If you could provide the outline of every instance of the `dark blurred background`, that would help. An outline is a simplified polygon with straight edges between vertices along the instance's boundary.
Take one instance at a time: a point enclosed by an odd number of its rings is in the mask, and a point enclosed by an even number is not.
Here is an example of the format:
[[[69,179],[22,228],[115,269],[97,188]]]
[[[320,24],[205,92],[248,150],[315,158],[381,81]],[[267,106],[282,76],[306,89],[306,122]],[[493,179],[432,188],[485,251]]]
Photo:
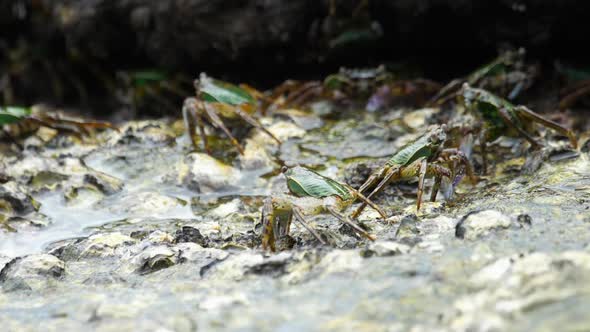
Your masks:
[[[0,103],[28,105],[41,102],[85,110],[98,118],[127,118],[139,116],[178,115],[183,97],[192,93],[192,81],[202,70],[215,77],[236,82],[246,82],[260,89],[268,89],[288,78],[317,79],[337,70],[341,66],[372,66],[385,63],[402,75],[426,77],[443,82],[465,74],[496,56],[500,50],[510,47],[526,47],[528,59],[539,62],[547,73],[559,62],[583,67],[588,64],[587,42],[590,31],[590,1],[512,0],[483,1],[479,0],[360,0],[355,1],[305,0],[158,0],[0,0]],[[153,86],[150,82],[166,83]]]

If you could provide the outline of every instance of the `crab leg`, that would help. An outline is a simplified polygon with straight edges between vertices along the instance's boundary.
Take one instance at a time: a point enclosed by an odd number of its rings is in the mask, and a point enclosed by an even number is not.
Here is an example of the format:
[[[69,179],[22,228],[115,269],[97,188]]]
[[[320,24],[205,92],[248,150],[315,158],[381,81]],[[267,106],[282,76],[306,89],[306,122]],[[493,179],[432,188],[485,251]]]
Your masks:
[[[512,120],[508,112],[505,108],[500,108],[499,110],[498,108],[498,113],[502,118],[507,125],[512,127],[518,131],[525,139],[529,141],[532,145],[537,147],[542,146],[542,144],[538,142],[531,136],[522,128]]]
[[[435,203],[437,195],[441,185],[442,179],[442,175],[436,175],[434,181],[433,188],[432,186],[430,201]]]
[[[335,217],[342,222],[352,227],[354,230],[368,239],[372,241],[374,241],[376,238],[372,235],[368,233],[363,229],[347,217],[341,214],[335,209],[331,206],[325,206],[326,210]]]
[[[429,106],[440,105],[444,104],[449,100],[456,96],[456,93],[463,81],[458,79],[454,79],[446,85],[440,89],[438,93],[429,100],[426,105]]]
[[[570,142],[574,148],[577,148],[577,140],[573,132],[555,122],[545,118],[527,108],[528,107],[520,106],[515,109],[519,112],[518,114],[526,118],[539,123],[547,127],[551,128],[569,138]]]
[[[461,164],[465,166],[467,174],[473,184],[477,183],[477,178],[474,173],[473,166],[469,160],[463,152],[455,148],[446,148],[441,153],[441,157],[446,158],[451,161],[458,160]]]
[[[487,172],[487,138],[486,140],[487,134],[487,129],[483,128],[480,131],[479,135],[480,147],[482,159],[482,173],[485,175]]]
[[[184,121],[187,129],[194,149],[198,149],[198,145],[196,141],[195,133],[195,129],[198,127],[199,134],[203,143],[205,151],[209,154],[212,154],[208,146],[208,142],[207,138],[205,134],[203,120],[196,106],[197,101],[193,98],[187,98],[184,103],[182,110]]]
[[[30,123],[35,123],[41,126],[44,126],[55,130],[67,132],[79,138],[83,135],[89,135],[88,131],[84,128],[83,130],[78,127],[73,127],[75,126],[69,127],[65,125],[59,126],[54,120],[48,119],[44,119],[37,117],[33,116],[29,116],[26,120]]]
[[[367,189],[374,186],[380,178],[382,180],[391,168],[389,168],[391,167],[386,165],[370,175],[369,177],[358,190],[359,193],[362,193]]]
[[[370,206],[380,214],[383,219],[387,219],[386,215],[382,209],[366,197],[359,192],[352,188],[348,188],[350,189],[355,193],[356,197],[364,203]]]
[[[394,168],[387,168],[383,177],[383,173],[384,168],[378,172],[381,173],[375,176],[376,177],[371,176],[367,182],[359,189],[359,193],[363,188],[367,188],[369,181],[371,181],[371,185],[375,182],[380,178],[382,178],[381,182],[377,185],[373,191],[366,197],[369,201],[372,197],[372,196],[381,191],[383,187],[392,181],[395,174],[398,179],[401,175],[401,167],[396,167]],[[358,217],[362,211],[363,211],[367,204],[363,203],[353,212],[351,216],[353,219]]]
[[[309,225],[305,219],[300,209],[296,207],[293,207],[293,216],[294,214],[296,220],[301,223],[303,227],[307,229],[321,244],[325,245],[326,243],[316,231],[310,226]]]
[[[317,82],[310,82],[305,84],[302,88],[304,90],[299,90],[294,92],[294,93],[287,96],[285,103],[287,105],[293,105],[297,106],[302,104],[309,100],[310,97],[316,95],[320,95],[322,90],[322,86]]]
[[[244,150],[242,146],[232,134],[229,130],[225,125],[219,116],[214,108],[214,103],[200,103],[200,109],[204,110],[207,116],[213,125],[221,129],[230,140],[232,144],[236,147],[241,155],[244,155]]]
[[[262,241],[262,248],[265,250],[269,248],[273,253],[276,249],[275,243],[274,222],[275,218],[271,198],[267,198],[264,202],[261,217],[261,223],[263,228]]]
[[[237,106],[234,110],[235,113],[244,120],[256,128],[262,131],[268,135],[273,139],[280,145],[281,141],[269,131],[257,120],[251,116],[245,111],[241,108],[243,106]]]
[[[420,163],[419,176],[418,186],[417,197],[417,211],[421,210],[420,209],[422,198],[424,187],[424,182],[426,175],[427,171],[428,163],[427,159],[423,159]]]
[[[559,110],[563,110],[570,107],[572,105],[582,96],[587,95],[590,91],[590,80],[586,80],[580,83],[582,84],[577,84],[573,86],[571,90],[567,92],[567,95],[560,100],[559,104]]]
[[[47,122],[58,126],[61,124],[65,125],[69,125],[86,130],[89,128],[112,129],[118,131],[120,130],[112,124],[108,122],[92,121],[77,121],[60,118],[55,118],[47,115],[39,117],[32,115],[28,118],[43,122]]]

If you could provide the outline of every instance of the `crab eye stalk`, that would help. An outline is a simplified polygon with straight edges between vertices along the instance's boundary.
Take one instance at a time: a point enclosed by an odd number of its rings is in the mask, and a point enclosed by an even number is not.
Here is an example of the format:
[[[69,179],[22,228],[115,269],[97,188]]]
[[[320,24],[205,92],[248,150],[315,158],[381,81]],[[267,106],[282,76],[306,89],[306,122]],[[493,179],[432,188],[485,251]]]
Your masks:
[[[282,166],[281,168],[281,172],[284,173],[285,173],[290,169],[286,166]]]

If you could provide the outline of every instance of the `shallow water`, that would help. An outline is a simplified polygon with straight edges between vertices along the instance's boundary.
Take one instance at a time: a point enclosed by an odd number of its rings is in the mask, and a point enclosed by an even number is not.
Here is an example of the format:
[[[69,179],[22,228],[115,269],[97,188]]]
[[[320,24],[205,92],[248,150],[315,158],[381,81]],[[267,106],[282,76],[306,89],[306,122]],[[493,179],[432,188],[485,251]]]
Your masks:
[[[229,189],[198,191],[176,177],[189,148],[180,139],[171,144],[137,143],[132,146],[100,146],[83,156],[86,166],[124,181],[123,190],[109,195],[88,195],[67,203],[61,190],[34,195],[53,224],[35,231],[21,230],[15,233],[0,232],[0,265],[3,256],[14,257],[51,250],[65,262],[65,273],[55,280],[42,275],[40,284],[31,277],[30,290],[0,283],[0,320],[8,331],[46,330],[157,331],[233,330],[238,331],[445,331],[575,330],[590,324],[582,308],[590,306],[590,164],[587,152],[571,160],[545,164],[532,175],[505,172],[483,180],[475,187],[462,183],[454,202],[425,203],[416,221],[400,225],[400,219],[415,212],[415,195],[377,198],[395,216],[387,224],[367,213],[360,218],[382,242],[402,247],[399,252],[382,253],[365,240],[353,237],[327,216],[313,219],[314,226],[329,237],[334,245],[320,247],[306,231],[294,223],[292,233],[297,242],[294,250],[275,254],[263,253],[255,242],[261,199],[269,193],[286,191],[282,175],[269,175],[266,168],[242,170],[238,161],[231,165],[240,175]],[[321,172],[341,180],[350,161],[374,160],[365,156],[386,156],[416,134],[404,135],[390,115],[381,115],[393,129],[386,134],[380,124],[377,129],[347,133],[351,128],[347,120],[328,122],[328,128],[311,130],[305,138],[291,138],[276,154],[295,160],[309,159]],[[455,237],[456,223],[470,211],[489,209],[504,215],[512,220],[507,227],[494,227],[472,239]],[[211,248],[188,248],[172,239],[183,226],[196,226]],[[172,249],[175,256],[190,255],[148,271],[140,256],[155,247],[164,250],[148,257],[162,258]],[[359,127],[370,128],[377,114],[354,117]],[[376,135],[392,135],[387,144],[373,145]],[[532,224],[519,222],[518,215],[528,214]]]

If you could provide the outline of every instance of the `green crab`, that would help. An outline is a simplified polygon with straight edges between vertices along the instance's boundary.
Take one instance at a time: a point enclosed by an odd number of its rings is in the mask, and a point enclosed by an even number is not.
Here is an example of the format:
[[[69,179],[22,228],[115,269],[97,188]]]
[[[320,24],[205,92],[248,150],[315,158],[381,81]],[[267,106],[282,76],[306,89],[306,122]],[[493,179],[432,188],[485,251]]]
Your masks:
[[[462,151],[452,148],[444,148],[446,137],[446,125],[438,125],[432,127],[416,140],[403,147],[386,162],[386,164],[373,173],[357,191],[362,194],[366,190],[374,187],[373,191],[366,197],[370,199],[388,184],[394,181],[407,180],[418,176],[417,209],[420,210],[426,176],[434,176],[435,180],[431,195],[431,201],[435,201],[443,176],[453,180],[453,186],[457,185],[466,172],[474,183],[476,180],[471,163]],[[367,205],[364,203],[353,212],[351,217],[356,219]]]
[[[338,73],[329,75],[322,81],[301,82],[297,81],[287,81],[275,89],[270,97],[274,104],[270,106],[274,108],[286,106],[297,107],[319,99],[323,99],[343,103],[349,103],[360,100],[366,102],[365,109],[369,111],[376,111],[390,105],[394,101],[412,100],[416,99],[421,100],[432,95],[440,90],[440,84],[426,79],[397,79],[394,74],[388,71],[384,65],[373,68],[359,68],[355,69],[341,68]]]
[[[465,106],[467,111],[471,112],[475,117],[479,119],[478,123],[474,129],[478,134],[482,157],[484,174],[486,171],[487,165],[486,150],[487,142],[492,141],[501,136],[506,136],[515,137],[522,136],[535,147],[539,147],[544,145],[532,136],[535,134],[534,123],[538,123],[554,130],[568,138],[573,148],[577,148],[577,140],[573,132],[557,123],[545,118],[522,105],[515,106],[510,102],[483,89],[473,88],[467,83],[463,83],[460,99]]]
[[[368,98],[379,87],[393,81],[393,75],[382,65],[375,68],[364,68],[360,69],[340,68],[339,72],[334,74],[329,75],[322,81],[298,81],[290,80],[286,81],[273,90],[271,97],[272,103],[271,107],[276,108],[286,106],[297,107],[318,99],[334,100],[332,101],[354,98]]]
[[[279,144],[281,144],[280,140],[265,128],[253,115],[257,111],[262,93],[246,85],[242,85],[238,86],[208,77],[205,73],[201,73],[200,78],[194,82],[196,93],[196,97],[185,98],[182,110],[185,126],[189,134],[194,148],[198,150],[198,145],[196,134],[197,128],[203,144],[205,151],[211,155],[204,127],[205,120],[215,127],[221,129],[230,140],[233,145],[237,148],[240,154],[244,155],[244,149],[225,124],[223,119],[234,119],[238,118],[244,121],[267,134]]]
[[[490,62],[477,69],[464,78],[453,80],[442,88],[429,102],[430,105],[441,105],[447,102],[459,94],[463,83],[480,88],[489,89],[502,95],[511,100],[515,99],[520,93],[531,85],[537,69],[533,66],[526,66],[524,61],[526,52],[524,48],[520,48],[516,50],[509,50],[502,53],[496,58]]]
[[[290,225],[293,217],[305,228],[315,236],[321,244],[326,244],[320,236],[308,223],[305,218],[306,215],[317,215],[323,213],[329,213],[337,219],[353,228],[357,233],[371,240],[375,238],[346,216],[341,213],[358,198],[379,212],[382,218],[386,218],[385,213],[375,204],[351,187],[321,175],[309,169],[300,166],[296,166],[291,168],[284,166],[281,171],[286,178],[289,194],[269,197],[265,200],[261,215],[261,219],[263,227],[262,242],[263,249],[276,250],[276,242],[289,234]]]
[[[108,122],[94,121],[83,121],[65,115],[55,111],[50,111],[47,107],[39,105],[35,105],[31,107],[9,106],[4,107],[0,106],[0,140],[5,139],[20,146],[16,139],[26,137],[36,132],[42,126],[54,129],[60,133],[67,133],[78,137],[85,136],[91,136],[95,129],[107,129],[118,130],[116,126]]]

